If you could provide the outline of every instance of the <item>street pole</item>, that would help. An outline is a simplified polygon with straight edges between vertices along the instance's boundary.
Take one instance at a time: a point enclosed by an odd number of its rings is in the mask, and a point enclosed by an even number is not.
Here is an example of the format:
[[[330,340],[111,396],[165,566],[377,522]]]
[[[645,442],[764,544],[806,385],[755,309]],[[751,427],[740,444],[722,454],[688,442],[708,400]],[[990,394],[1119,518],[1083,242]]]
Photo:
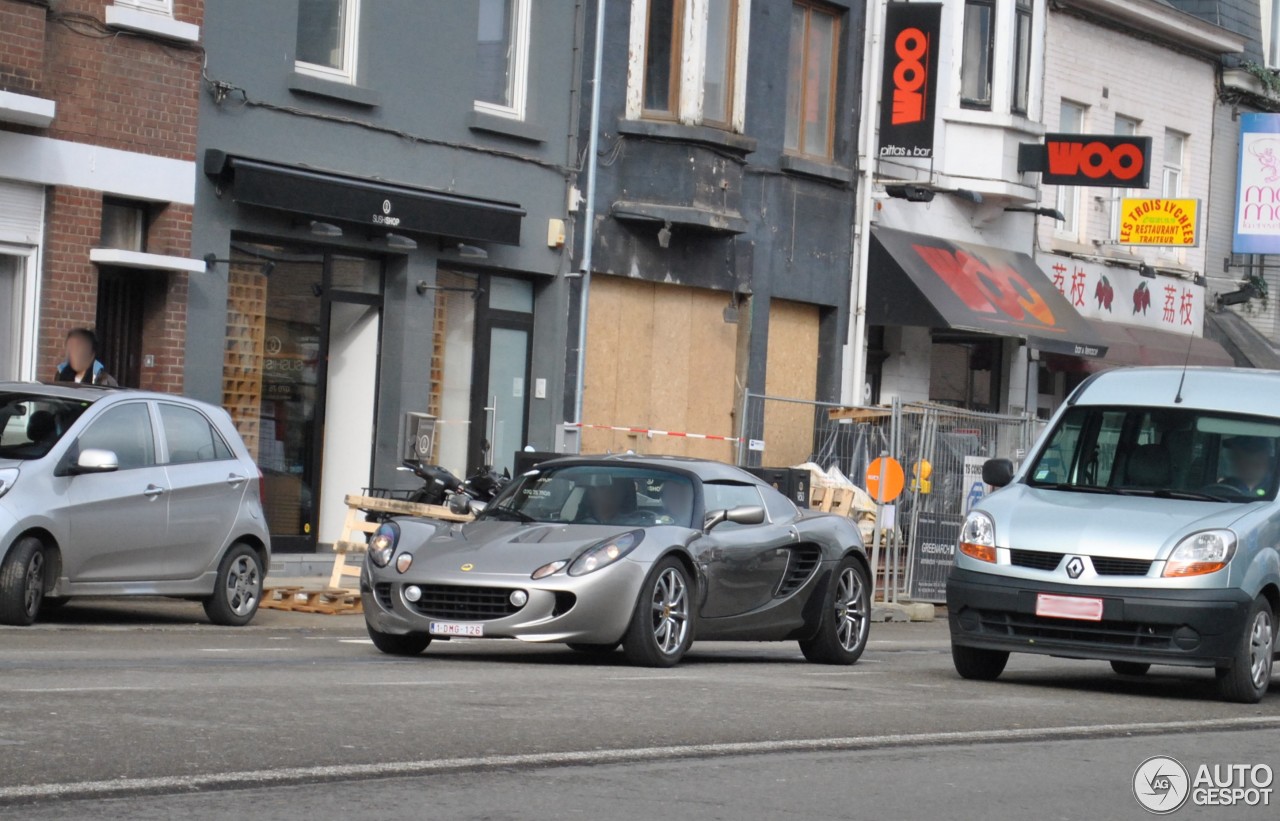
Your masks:
[[[595,228],[595,207],[597,180],[601,85],[603,53],[604,28],[607,0],[598,0],[593,59],[593,74],[589,131],[587,151],[587,189],[585,203],[585,224],[583,234],[584,245],[580,273],[581,278],[573,422],[580,426],[583,421],[583,400],[585,384],[586,340],[587,335],[590,288]],[[582,438],[581,427],[577,427],[576,450],[581,453]]]
[[[853,287],[852,300],[852,319],[847,348],[846,372],[850,375],[844,386],[844,403],[855,406],[866,404],[866,309],[871,217],[876,156],[878,152],[879,89],[881,84],[883,23],[888,0],[868,0],[866,15],[867,36],[864,47],[858,166],[858,193],[854,225],[855,252],[851,261]]]

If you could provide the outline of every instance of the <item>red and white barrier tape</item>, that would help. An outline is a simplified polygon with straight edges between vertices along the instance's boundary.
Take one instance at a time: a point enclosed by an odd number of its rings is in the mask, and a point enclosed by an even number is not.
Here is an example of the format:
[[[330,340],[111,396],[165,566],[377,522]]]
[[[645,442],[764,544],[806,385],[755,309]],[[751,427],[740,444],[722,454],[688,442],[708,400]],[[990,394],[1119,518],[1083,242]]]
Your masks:
[[[566,427],[582,429],[601,430],[649,435],[650,436],[663,436],[735,443],[740,441],[739,437],[671,431],[635,427],[573,423],[566,423]]]

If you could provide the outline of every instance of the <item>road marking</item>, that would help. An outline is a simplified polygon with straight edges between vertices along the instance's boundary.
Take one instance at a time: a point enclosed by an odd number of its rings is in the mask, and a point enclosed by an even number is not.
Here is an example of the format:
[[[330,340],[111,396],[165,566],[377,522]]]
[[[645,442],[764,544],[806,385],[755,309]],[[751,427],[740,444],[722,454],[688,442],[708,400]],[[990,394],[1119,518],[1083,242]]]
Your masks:
[[[151,686],[82,686],[84,687],[36,688],[27,688],[14,690],[13,692],[22,693],[64,693],[97,692],[152,691],[166,688]]]
[[[694,681],[699,680],[699,677],[690,675],[638,675],[636,676],[612,676],[607,678],[607,680],[616,681],[656,681],[671,680]]]
[[[851,737],[743,742],[433,759],[415,761],[297,767],[172,776],[39,784],[0,787],[0,805],[54,799],[82,799],[229,789],[243,789],[344,780],[350,781],[517,768],[539,768],[793,752],[823,752],[947,745],[948,746],[1168,734],[1193,731],[1280,729],[1280,717],[1251,717],[1143,723],[880,735]]]
[[[372,645],[373,641],[370,639],[356,639],[338,639],[339,643],[350,644]]]

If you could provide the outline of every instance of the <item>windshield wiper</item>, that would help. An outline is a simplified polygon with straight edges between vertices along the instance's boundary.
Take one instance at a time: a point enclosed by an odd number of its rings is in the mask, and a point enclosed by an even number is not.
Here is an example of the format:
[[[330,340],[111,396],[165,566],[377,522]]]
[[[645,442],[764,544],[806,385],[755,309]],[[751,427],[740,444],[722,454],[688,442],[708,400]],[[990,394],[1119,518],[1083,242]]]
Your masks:
[[[1152,495],[1161,498],[1198,501],[1229,502],[1233,500],[1223,496],[1201,492],[1180,490],[1161,489],[1153,491]]]
[[[519,510],[509,507],[503,506],[486,508],[481,515],[486,518],[496,518],[504,514],[513,518],[522,523],[532,523],[537,521],[535,518]]]
[[[1033,484],[1034,487],[1071,492],[1110,494],[1120,492],[1116,489],[1089,485],[1079,485],[1062,482],[1057,483],[1039,483]]]

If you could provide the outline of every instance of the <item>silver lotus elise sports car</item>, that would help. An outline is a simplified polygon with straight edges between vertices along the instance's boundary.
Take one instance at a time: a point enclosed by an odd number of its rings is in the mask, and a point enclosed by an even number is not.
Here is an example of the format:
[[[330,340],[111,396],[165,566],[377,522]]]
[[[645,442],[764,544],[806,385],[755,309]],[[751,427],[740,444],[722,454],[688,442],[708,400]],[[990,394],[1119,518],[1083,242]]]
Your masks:
[[[458,638],[504,638],[535,642],[560,642],[586,653],[612,653],[620,644],[629,662],[662,667],[677,664],[694,640],[797,641],[807,659],[820,663],[853,664],[866,647],[870,612],[869,564],[855,524],[847,518],[797,509],[783,494],[738,468],[703,460],[628,456],[555,458],[515,480],[471,522],[459,524],[416,518],[392,519],[372,535],[361,579],[367,628],[375,646],[386,653],[415,656],[435,640]]]

